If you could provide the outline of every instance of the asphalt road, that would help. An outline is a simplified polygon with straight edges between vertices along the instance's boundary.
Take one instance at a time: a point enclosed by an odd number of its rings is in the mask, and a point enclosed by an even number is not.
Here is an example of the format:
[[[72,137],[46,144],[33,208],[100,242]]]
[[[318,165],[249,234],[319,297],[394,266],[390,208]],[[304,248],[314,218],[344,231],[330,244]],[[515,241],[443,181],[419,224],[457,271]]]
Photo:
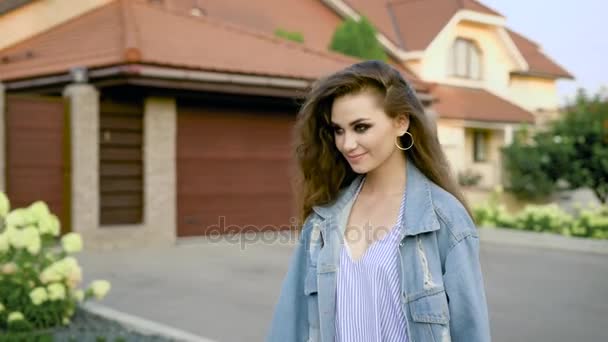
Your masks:
[[[112,281],[112,291],[101,304],[135,315],[218,341],[262,341],[267,328],[292,249],[290,245],[249,244],[243,248],[237,244],[203,242],[179,247],[136,251],[110,252],[86,252],[80,256],[86,280],[101,278]],[[608,342],[608,255],[600,255],[508,246],[482,242],[481,259],[489,305],[493,341],[576,342],[591,341]]]

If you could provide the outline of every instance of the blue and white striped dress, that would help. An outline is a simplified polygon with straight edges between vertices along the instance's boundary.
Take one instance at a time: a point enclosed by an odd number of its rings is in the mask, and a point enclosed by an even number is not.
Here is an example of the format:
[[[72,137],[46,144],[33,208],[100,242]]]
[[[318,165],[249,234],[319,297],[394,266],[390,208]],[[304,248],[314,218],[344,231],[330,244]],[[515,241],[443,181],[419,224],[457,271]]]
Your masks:
[[[350,250],[344,241],[340,255],[340,266],[337,277],[336,318],[336,341],[360,342],[380,342],[395,341],[404,342],[408,341],[407,330],[407,321],[402,310],[401,305],[399,270],[400,263],[398,246],[401,239],[401,232],[399,228],[404,208],[405,195],[403,196],[397,223],[392,229],[381,238],[371,244],[358,261],[353,261]],[[359,194],[365,180],[365,177],[358,187],[355,197]]]

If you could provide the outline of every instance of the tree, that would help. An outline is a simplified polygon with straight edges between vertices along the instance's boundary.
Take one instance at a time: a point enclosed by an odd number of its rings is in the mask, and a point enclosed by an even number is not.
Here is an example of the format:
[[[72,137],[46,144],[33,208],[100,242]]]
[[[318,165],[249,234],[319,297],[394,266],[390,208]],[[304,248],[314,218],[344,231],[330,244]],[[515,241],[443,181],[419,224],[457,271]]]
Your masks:
[[[358,21],[350,18],[345,20],[335,31],[330,44],[330,50],[338,52],[347,55],[364,59],[369,59],[386,61],[387,57],[383,48],[376,38],[376,30],[370,22],[364,16]]]
[[[556,184],[560,181],[565,181],[567,188],[572,189],[587,187],[591,189],[599,200],[605,204],[608,200],[608,96],[602,91],[592,97],[587,96],[583,90],[579,90],[574,103],[567,106],[561,118],[553,122],[547,130],[536,133],[532,138],[531,144],[516,138],[513,144],[503,149],[505,160],[505,166],[509,176],[511,190],[520,197],[532,199],[547,196],[554,192],[557,188]]]
[[[555,122],[552,130],[556,141],[566,146],[572,157],[562,173],[561,178],[569,183],[570,188],[590,187],[600,201],[605,204],[608,200],[608,97],[604,90],[592,97],[588,96],[583,90],[579,90],[574,104],[569,106],[563,119]]]

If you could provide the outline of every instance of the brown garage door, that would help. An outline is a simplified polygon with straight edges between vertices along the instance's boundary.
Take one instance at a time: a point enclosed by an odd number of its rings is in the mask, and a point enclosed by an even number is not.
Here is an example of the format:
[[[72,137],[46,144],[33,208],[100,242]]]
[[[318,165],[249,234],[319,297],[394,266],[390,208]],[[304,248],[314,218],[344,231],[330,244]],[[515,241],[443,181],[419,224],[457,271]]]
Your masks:
[[[66,122],[66,104],[62,98],[49,98],[9,95],[6,104],[6,137],[7,165],[6,176],[7,192],[13,208],[26,206],[37,200],[44,200],[49,206],[50,210],[60,218],[63,232],[69,231],[69,184],[68,141]]]
[[[289,225],[293,212],[289,175],[290,139],[294,116],[274,111],[254,111],[244,108],[199,108],[180,106],[178,117],[177,164],[178,236],[188,236],[250,231],[260,229],[283,229]]]

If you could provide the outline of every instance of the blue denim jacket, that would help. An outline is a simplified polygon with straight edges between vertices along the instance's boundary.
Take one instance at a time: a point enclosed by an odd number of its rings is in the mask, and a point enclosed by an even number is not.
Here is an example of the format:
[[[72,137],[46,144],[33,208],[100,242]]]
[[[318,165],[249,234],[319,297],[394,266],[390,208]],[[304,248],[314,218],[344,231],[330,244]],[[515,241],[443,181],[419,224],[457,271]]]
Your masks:
[[[405,205],[401,229],[400,256],[401,304],[408,322],[408,334],[410,342],[491,342],[488,313],[483,279],[479,259],[479,237],[475,226],[465,209],[455,197],[435,184],[422,174],[412,162],[408,160]],[[349,186],[341,190],[336,199],[330,204],[315,207],[305,221],[289,266],[266,338],[270,342],[312,341],[335,342],[336,273],[339,266],[339,254],[343,241],[344,231],[354,200],[355,191],[364,176],[359,175]]]

